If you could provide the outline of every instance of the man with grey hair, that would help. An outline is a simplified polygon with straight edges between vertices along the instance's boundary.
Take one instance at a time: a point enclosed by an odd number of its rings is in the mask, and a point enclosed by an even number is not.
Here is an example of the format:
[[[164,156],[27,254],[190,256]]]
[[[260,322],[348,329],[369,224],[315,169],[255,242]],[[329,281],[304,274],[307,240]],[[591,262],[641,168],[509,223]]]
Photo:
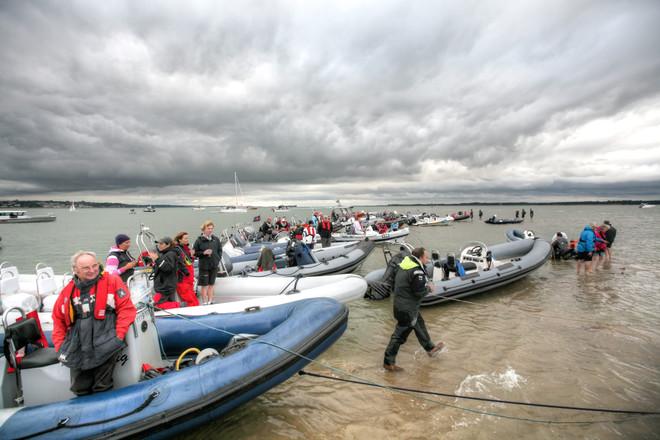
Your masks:
[[[95,253],[88,251],[78,251],[71,259],[74,277],[61,291],[52,312],[53,322],[52,339],[60,361],[71,369],[71,391],[78,396],[111,389],[113,385],[113,373],[115,365],[115,356],[125,345],[124,339],[130,325],[135,319],[136,309],[131,300],[128,289],[119,276],[100,272],[100,267]]]

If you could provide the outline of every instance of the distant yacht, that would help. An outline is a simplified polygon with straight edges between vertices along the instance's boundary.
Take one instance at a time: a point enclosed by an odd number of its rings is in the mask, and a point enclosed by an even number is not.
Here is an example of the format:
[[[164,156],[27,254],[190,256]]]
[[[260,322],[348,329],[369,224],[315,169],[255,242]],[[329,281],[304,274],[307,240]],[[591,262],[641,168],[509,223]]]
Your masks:
[[[242,193],[236,172],[234,173],[235,181],[235,196],[236,204],[233,206],[227,206],[224,208],[219,210],[218,212],[223,213],[243,213],[247,212],[247,207],[239,203],[239,194],[242,199]]]
[[[289,207],[285,205],[280,205],[272,210],[274,211],[272,212],[289,212]]]
[[[69,211],[72,212],[76,211],[76,208],[74,203],[72,200],[71,205],[69,208]]]
[[[156,212],[156,211],[157,210],[150,205],[143,209],[143,212],[151,213]]]
[[[206,209],[207,208],[200,206],[195,207],[191,208],[195,211],[201,211]]]

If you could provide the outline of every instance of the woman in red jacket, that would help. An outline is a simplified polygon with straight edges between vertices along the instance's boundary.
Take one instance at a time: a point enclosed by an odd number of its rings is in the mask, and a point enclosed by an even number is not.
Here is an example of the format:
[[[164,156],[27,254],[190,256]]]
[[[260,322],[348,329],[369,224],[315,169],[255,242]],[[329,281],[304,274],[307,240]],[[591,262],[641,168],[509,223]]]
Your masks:
[[[176,288],[178,294],[182,301],[185,301],[187,306],[198,306],[199,302],[194,289],[194,270],[193,263],[194,259],[193,252],[189,245],[189,234],[186,232],[179,232],[175,237],[174,241],[178,247],[179,257],[182,259],[187,270],[187,274],[181,271],[178,273],[178,282]]]

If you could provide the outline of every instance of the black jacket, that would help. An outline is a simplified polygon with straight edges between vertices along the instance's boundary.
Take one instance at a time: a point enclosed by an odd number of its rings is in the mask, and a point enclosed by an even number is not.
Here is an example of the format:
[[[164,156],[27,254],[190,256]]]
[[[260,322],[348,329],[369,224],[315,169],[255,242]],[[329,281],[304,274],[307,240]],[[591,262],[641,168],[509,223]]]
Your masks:
[[[170,247],[163,252],[159,253],[159,257],[156,259],[154,269],[154,288],[155,292],[165,295],[176,293],[176,287],[178,279],[177,273],[179,256],[178,253],[174,247]]]
[[[200,270],[212,270],[217,268],[220,262],[222,254],[222,247],[219,238],[213,234],[208,240],[204,235],[200,235],[196,240],[193,247],[195,253],[195,257],[198,258]],[[213,251],[211,255],[207,257],[203,252],[209,248]]]
[[[394,287],[394,310],[397,311],[410,313],[416,315],[419,309],[421,301],[428,291],[427,289],[428,277],[426,272],[419,260],[412,256],[406,256],[400,264],[395,276]]]

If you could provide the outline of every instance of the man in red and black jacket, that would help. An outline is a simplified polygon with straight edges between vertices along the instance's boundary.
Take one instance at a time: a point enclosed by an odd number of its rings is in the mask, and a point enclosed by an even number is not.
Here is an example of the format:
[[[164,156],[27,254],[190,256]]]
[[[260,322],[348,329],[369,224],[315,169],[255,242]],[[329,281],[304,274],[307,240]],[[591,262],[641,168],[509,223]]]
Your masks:
[[[78,251],[72,258],[73,279],[60,293],[53,310],[53,328],[52,337],[55,348],[59,353],[59,360],[71,370],[72,391],[78,396],[112,389],[116,354],[125,346],[124,338],[136,315],[136,309],[131,300],[129,290],[119,276],[101,272],[94,252]]]
[[[320,220],[318,228],[318,231],[322,241],[322,247],[329,247],[331,244],[331,238],[333,227],[332,223],[330,220],[330,218],[321,214],[320,216]]]

